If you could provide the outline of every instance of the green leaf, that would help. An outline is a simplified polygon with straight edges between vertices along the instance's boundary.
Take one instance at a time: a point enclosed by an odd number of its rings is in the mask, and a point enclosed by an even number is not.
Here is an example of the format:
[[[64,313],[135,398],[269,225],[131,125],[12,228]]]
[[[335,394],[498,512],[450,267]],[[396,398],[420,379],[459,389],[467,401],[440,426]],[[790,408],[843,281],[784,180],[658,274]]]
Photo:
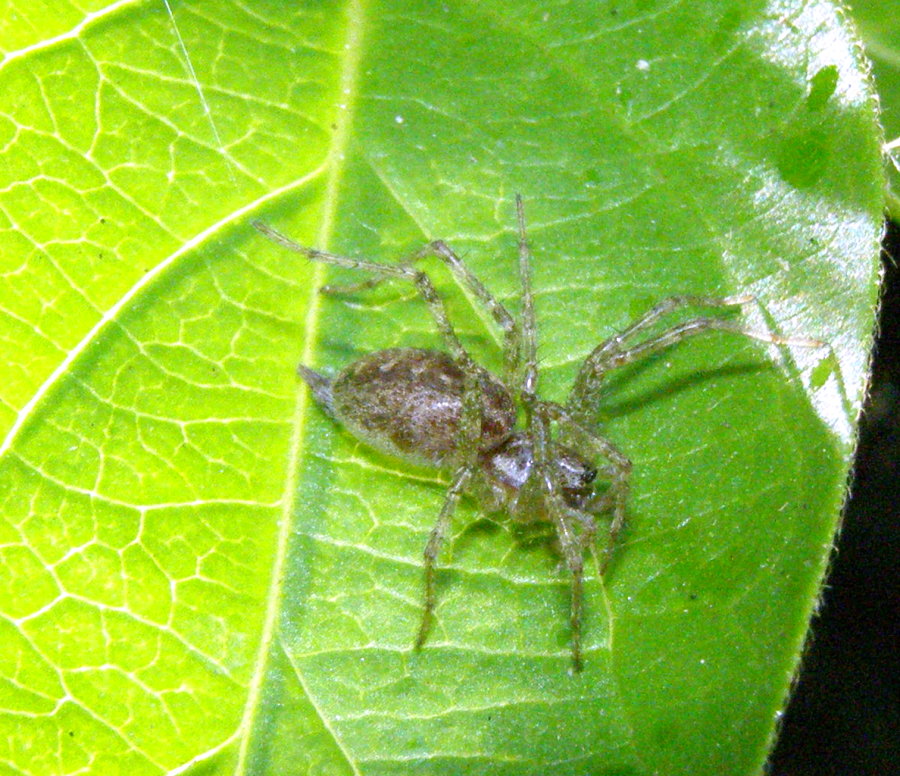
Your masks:
[[[231,773],[750,774],[759,770],[798,660],[838,519],[870,345],[883,185],[874,98],[843,16],[828,2],[585,2],[561,4],[191,2],[166,4],[117,2],[88,11],[13,1],[0,29],[0,272],[0,421],[5,433],[0,462],[0,764],[9,773]],[[585,672],[569,672],[568,582],[547,530],[519,529],[464,502],[441,562],[437,622],[423,651],[411,651],[420,615],[421,551],[441,504],[445,474],[412,469],[363,447],[323,415],[294,377],[297,362],[333,371],[365,351],[397,345],[438,346],[433,326],[412,290],[391,285],[342,301],[314,293],[328,273],[264,241],[249,225],[258,216],[307,244],[390,262],[432,238],[446,238],[501,300],[518,310],[513,193],[522,192],[531,226],[543,394],[562,400],[584,355],[655,301],[673,293],[757,295],[748,326],[827,341],[829,348],[772,348],[724,333],[698,338],[614,376],[600,404],[604,433],[635,461],[628,528],[606,579],[588,562]],[[489,318],[438,268],[433,272],[467,347],[493,370],[502,363]]]
[[[871,62],[879,97],[882,121],[892,163],[889,167],[893,195],[891,203],[891,212],[895,220],[900,219],[900,16],[896,12],[896,5],[890,0],[861,0],[853,3],[853,17],[857,24]]]

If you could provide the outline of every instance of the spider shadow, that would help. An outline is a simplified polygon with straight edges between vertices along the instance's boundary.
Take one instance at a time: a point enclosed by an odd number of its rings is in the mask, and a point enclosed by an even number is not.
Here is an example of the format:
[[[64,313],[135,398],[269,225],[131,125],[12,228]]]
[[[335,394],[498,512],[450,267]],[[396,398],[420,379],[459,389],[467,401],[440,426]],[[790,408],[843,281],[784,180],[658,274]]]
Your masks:
[[[526,553],[532,557],[552,558],[554,562],[550,570],[564,580],[565,574],[558,538],[550,522],[546,521],[519,522],[500,511],[487,514],[483,513],[466,523],[448,545],[452,545],[451,557],[466,557],[470,552],[470,548],[484,548],[484,539],[496,538],[502,534],[507,535],[519,553]],[[452,569],[439,569],[438,574],[444,576],[446,585],[451,585],[454,573]]]
[[[411,347],[442,351],[446,350],[438,333],[432,332],[429,336],[426,332],[411,330],[395,330],[399,335],[392,341],[384,342],[376,348],[365,343],[354,342],[343,336],[323,337],[319,344],[320,351],[319,356],[320,363],[334,365],[321,368],[329,376],[335,376],[343,367],[379,349]],[[502,370],[502,360],[497,350],[496,343],[487,335],[479,331],[471,331],[457,327],[455,332],[463,347],[479,365],[498,376]],[[348,304],[347,299],[351,299],[354,306],[358,308],[357,312],[366,310],[368,301],[360,302],[354,297],[335,297]],[[389,299],[388,304],[397,300]]]
[[[710,368],[702,368],[669,380],[663,375],[653,379],[653,384],[640,392],[626,398],[608,403],[601,401],[598,410],[598,425],[602,426],[613,420],[626,417],[653,404],[669,400],[683,392],[696,389],[705,384],[726,378],[760,374],[770,371],[776,366],[770,361],[751,361],[743,358],[738,362]],[[613,396],[631,382],[666,358],[666,354],[659,354],[620,370],[607,382],[604,395]],[[630,524],[635,515],[633,503],[630,507],[629,518],[619,537],[618,544],[627,544]],[[614,574],[622,552],[614,551],[610,559],[606,574]]]
[[[536,521],[531,523],[521,523],[499,511],[488,514],[482,514],[467,523],[453,540],[454,551],[459,550],[464,554],[469,544],[478,543],[481,538],[496,536],[500,533],[508,533],[519,547],[528,550],[538,549],[555,542],[555,535],[549,522]]]
[[[604,421],[625,417],[653,404],[671,399],[681,393],[723,378],[738,377],[770,371],[775,366],[770,362],[742,361],[737,363],[693,371],[672,379],[667,379],[663,376],[654,380],[654,384],[639,393],[620,400],[609,402],[601,400],[598,410]],[[622,390],[627,388],[628,384],[653,367],[664,358],[664,353],[629,366],[617,372],[616,376],[609,379],[603,392],[603,396],[613,396]]]

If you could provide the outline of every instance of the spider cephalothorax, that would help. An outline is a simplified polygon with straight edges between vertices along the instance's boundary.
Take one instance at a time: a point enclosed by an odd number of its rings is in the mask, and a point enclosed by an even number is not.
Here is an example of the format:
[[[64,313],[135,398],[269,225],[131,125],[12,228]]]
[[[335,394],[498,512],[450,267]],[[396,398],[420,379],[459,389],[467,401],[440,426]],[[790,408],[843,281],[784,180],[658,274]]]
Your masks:
[[[303,247],[261,222],[253,223],[269,239],[312,260],[367,272],[373,277],[353,287],[322,289],[331,292],[367,289],[390,277],[412,282],[427,305],[449,352],[407,348],[384,349],[360,357],[331,379],[301,364],[298,370],[320,405],[358,438],[383,451],[420,465],[431,465],[451,472],[451,481],[424,553],[425,587],[424,614],[415,645],[422,646],[428,634],[435,605],[434,568],[457,502],[464,492],[472,493],[486,510],[504,510],[521,522],[548,521],[554,526],[563,560],[572,575],[571,616],[573,665],[580,671],[584,552],[592,545],[597,529],[596,516],[610,511],[612,518],[601,573],[605,570],[624,521],[631,461],[594,429],[594,416],[606,373],[705,331],[723,330],[775,343],[787,342],[778,336],[753,332],[730,320],[707,316],[693,318],[634,342],[665,315],[684,306],[719,308],[749,303],[752,297],[712,298],[680,295],[663,300],[624,330],[596,346],[582,364],[566,404],[542,401],[537,393],[536,327],[530,281],[531,254],[527,243],[521,197],[517,197],[522,314],[518,320],[486,288],[443,241],[434,241],[396,265],[379,264]],[[429,276],[413,266],[426,255],[438,257],[487,309],[504,334],[505,376],[501,378],[478,366],[460,343]],[[525,427],[516,428],[517,400],[524,410]]]

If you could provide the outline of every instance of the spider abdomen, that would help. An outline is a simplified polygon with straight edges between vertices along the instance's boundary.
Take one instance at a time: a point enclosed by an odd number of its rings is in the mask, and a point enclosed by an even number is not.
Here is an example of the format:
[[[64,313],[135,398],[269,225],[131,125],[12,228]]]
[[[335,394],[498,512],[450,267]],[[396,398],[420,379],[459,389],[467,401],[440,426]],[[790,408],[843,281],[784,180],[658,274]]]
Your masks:
[[[331,384],[331,411],[354,435],[377,449],[413,462],[433,466],[445,466],[455,462],[460,436],[464,387],[464,373],[449,355],[443,352],[412,348],[397,348],[378,351],[363,356],[342,370]],[[507,389],[485,370],[479,368],[482,423],[479,446],[481,450],[487,450],[509,438],[516,421],[515,405]]]

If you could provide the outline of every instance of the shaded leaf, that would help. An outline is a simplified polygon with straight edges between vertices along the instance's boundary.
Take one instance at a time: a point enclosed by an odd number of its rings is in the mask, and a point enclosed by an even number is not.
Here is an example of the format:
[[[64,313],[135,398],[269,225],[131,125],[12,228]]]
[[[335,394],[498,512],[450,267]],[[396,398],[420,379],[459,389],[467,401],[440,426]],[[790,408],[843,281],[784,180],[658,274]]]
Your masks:
[[[892,163],[889,167],[891,185],[894,193],[890,212],[895,220],[900,216],[897,193],[900,188],[900,21],[894,4],[886,0],[863,0],[853,4],[853,17],[857,24],[872,65],[880,102],[881,117]]]

